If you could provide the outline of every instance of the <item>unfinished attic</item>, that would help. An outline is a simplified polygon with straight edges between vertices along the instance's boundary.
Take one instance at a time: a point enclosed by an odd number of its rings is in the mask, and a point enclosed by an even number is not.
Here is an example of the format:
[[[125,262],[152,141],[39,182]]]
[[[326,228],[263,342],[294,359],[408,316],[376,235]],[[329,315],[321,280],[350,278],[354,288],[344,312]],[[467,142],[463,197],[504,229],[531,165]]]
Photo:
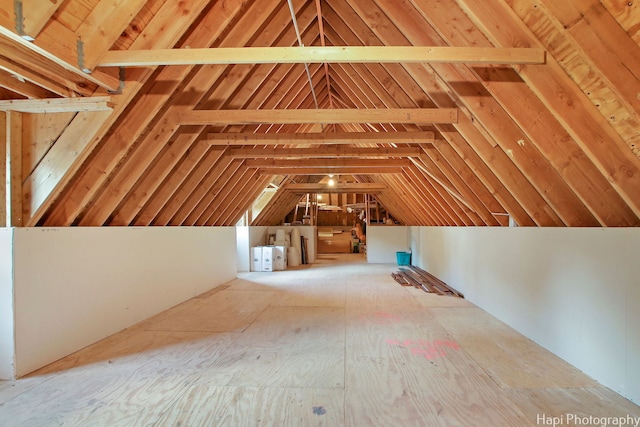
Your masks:
[[[633,1],[593,0],[0,0],[0,115],[5,161],[0,211],[0,425],[536,425],[640,423],[640,263],[640,9]],[[465,298],[433,295],[393,281],[402,254],[409,268],[448,284]],[[285,252],[299,243],[300,262],[283,271],[253,271],[254,248],[284,246]]]

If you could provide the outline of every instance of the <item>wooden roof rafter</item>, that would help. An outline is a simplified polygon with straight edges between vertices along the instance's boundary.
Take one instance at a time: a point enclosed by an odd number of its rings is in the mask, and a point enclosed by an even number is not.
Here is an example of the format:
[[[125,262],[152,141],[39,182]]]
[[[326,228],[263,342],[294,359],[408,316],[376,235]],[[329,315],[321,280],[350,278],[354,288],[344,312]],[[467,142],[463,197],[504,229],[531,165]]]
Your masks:
[[[429,65],[443,81],[450,85],[459,82],[466,82],[459,89],[454,85],[460,104],[466,106],[473,115],[475,122],[487,129],[493,138],[533,185],[549,206],[562,218],[562,222],[569,225],[598,225],[595,219],[571,190],[531,141],[527,140],[510,115],[486,89],[471,67],[465,64],[435,63]],[[413,13],[410,8],[396,9],[383,2],[377,2],[377,6],[383,14],[390,16],[397,22],[406,22],[403,33],[399,37],[408,37],[408,43],[447,44],[434,29],[427,31],[422,24],[419,28],[417,22],[423,23],[418,13]],[[359,12],[364,13],[367,19],[372,19],[371,6],[359,1],[353,3]],[[550,187],[555,187],[554,193],[544,192]],[[455,11],[453,3],[451,3],[451,12]],[[460,14],[459,19],[463,19],[464,15]],[[391,41],[385,39],[386,44]]]
[[[114,112],[108,116],[96,136],[80,155],[79,160],[70,167],[34,212],[30,224],[61,224],[68,225],[77,221],[78,215],[103,185],[105,180],[113,174],[115,167],[125,158],[131,143],[136,140],[153,119],[159,107],[166,100],[161,97],[146,97],[143,102],[136,104],[145,106],[137,109],[138,114],[144,111],[144,115],[136,114],[134,118],[124,112],[132,102],[139,102],[137,96],[144,86],[153,75],[152,70],[148,69],[133,80],[128,80],[122,94],[118,96],[118,101]],[[177,43],[209,1],[195,0],[187,5],[180,2],[164,2],[131,44],[131,48],[142,48],[169,47]],[[187,45],[209,45],[217,36],[217,31],[212,32],[209,28],[223,28],[239,9],[239,5],[233,5],[227,2],[224,6],[216,4],[201,21],[204,25],[202,29],[197,28],[183,41]],[[188,74],[188,67],[180,68],[173,67],[162,71],[163,80],[178,85]],[[75,194],[74,201],[61,210],[57,209],[56,201],[65,199],[68,194]],[[90,153],[95,153],[92,161],[93,167],[89,167],[80,160],[85,160]],[[107,134],[107,130],[117,124],[115,132]],[[77,125],[82,126],[82,120],[76,117]],[[46,33],[53,27],[49,24],[43,33]],[[150,87],[154,87],[155,83],[151,82]],[[55,27],[57,32],[61,24]],[[130,141],[122,145],[121,141]]]
[[[171,76],[177,73],[182,77],[169,80],[173,86],[172,91],[145,101],[151,103],[153,108],[147,112],[153,118],[162,104],[172,97],[174,92],[180,86],[184,91],[178,91],[174,103],[155,118],[156,122],[166,123],[167,126],[157,128],[150,134],[143,135],[144,139],[136,144],[137,149],[132,151],[120,169],[129,173],[117,173],[114,180],[106,183],[106,189],[101,189],[93,182],[86,184],[89,190],[86,197],[98,201],[87,208],[79,204],[74,207],[74,215],[80,216],[80,223],[105,223],[119,204],[121,188],[131,188],[138,176],[146,170],[180,126],[174,119],[178,112],[185,110],[185,102],[191,108],[199,103],[216,80],[226,73],[223,67],[200,67],[191,76],[185,88],[179,84],[189,75],[189,70],[182,67],[167,67],[159,72]],[[256,20],[256,16],[242,15],[238,21],[242,23],[230,37],[241,42],[250,40],[254,33],[248,29],[260,27],[262,20]],[[225,5],[216,3],[207,15],[214,22],[230,22],[233,15],[242,9],[239,2],[233,2],[235,8],[227,10]],[[197,29],[197,44],[203,43],[203,37],[208,45],[215,40],[215,35],[205,27]],[[228,85],[217,88],[225,93],[221,97],[223,104],[234,89]],[[270,14],[270,9],[265,3],[265,8],[258,7],[265,18]],[[145,125],[131,125],[131,128],[141,132],[145,130]],[[266,43],[271,43],[278,34],[270,34]],[[96,181],[103,182],[106,175],[102,174]],[[198,138],[198,133],[194,133],[192,139]],[[69,216],[69,210],[60,214]],[[275,5],[277,0],[269,0]],[[114,174],[113,166],[109,165]]]
[[[177,63],[195,55],[198,66],[129,66],[123,93],[113,97],[113,110],[52,115],[23,114],[27,172],[22,179],[24,225],[230,225],[273,175],[292,177],[298,182],[310,182],[330,173],[350,173],[360,182],[387,185],[376,198],[398,212],[406,223],[440,225],[506,225],[505,212],[521,226],[640,226],[638,142],[638,80],[633,78],[640,63],[640,44],[634,29],[640,21],[628,7],[595,0],[496,2],[486,5],[477,0],[460,0],[389,2],[385,0],[292,0],[303,46],[298,48],[289,10],[283,0],[243,0],[172,2],[164,0],[65,0],[39,8],[36,0],[1,0],[0,25],[18,37],[32,36],[34,45],[75,68],[93,70],[89,77],[118,86],[116,67],[98,67],[103,53],[136,59],[140,51],[162,55]],[[54,69],[33,51],[0,47],[0,98],[11,99],[92,98],[106,90],[73,71]],[[443,53],[522,48],[525,53],[543,52],[544,63],[440,62],[435,57],[401,60],[395,52],[411,55],[432,45]],[[346,110],[379,116],[335,123],[298,117],[272,121],[255,115],[290,114],[303,114],[324,110]],[[456,109],[456,121],[413,122],[385,114],[396,109]],[[340,166],[332,159],[377,161],[415,159],[409,166]],[[266,223],[278,223],[295,194],[274,198]],[[25,28],[14,32],[13,4],[23,4]],[[217,111],[241,116],[241,120],[207,121]],[[309,61],[309,72],[317,100],[311,95],[302,60]],[[291,167],[290,159],[313,160],[316,166]],[[352,58],[331,59],[336,47]],[[391,140],[423,132],[425,138]],[[339,142],[324,134],[348,134]],[[30,111],[52,112],[33,103]],[[202,122],[182,122],[182,115]],[[285,52],[284,63],[273,54]]]
[[[531,224],[531,218],[535,218],[535,223],[542,225],[558,225],[562,223],[552,210],[546,207],[546,203],[532,187],[532,185],[515,166],[503,151],[492,150],[497,144],[484,128],[465,108],[463,104],[455,104],[458,98],[454,91],[429,67],[421,64],[407,64],[395,71],[394,78],[401,78],[402,67],[408,76],[406,81],[414,81],[422,88],[432,88],[429,96],[437,107],[449,107],[455,105],[466,114],[461,114],[455,127],[447,125],[435,125],[436,129],[445,137],[448,143],[453,145],[469,159],[473,159],[474,166],[479,170],[484,170],[482,177],[491,181],[498,194],[504,194],[503,200],[509,200],[512,212],[525,224]],[[366,36],[368,40],[375,38],[370,26],[362,20],[363,15],[345,7],[344,3],[336,2],[334,11],[343,18],[339,22],[350,21],[350,27],[345,27],[343,31],[355,31]],[[406,39],[400,31],[394,36],[389,30],[379,43],[406,43]],[[350,44],[361,41],[349,39]],[[424,27],[420,26],[419,31],[424,31]]]
[[[640,187],[636,182],[640,172],[640,167],[635,156],[621,138],[582,91],[570,78],[555,59],[551,58],[547,66],[538,71],[524,68],[519,73],[534,93],[538,96],[558,119],[600,172],[619,194],[633,211],[636,217],[640,216]],[[470,16],[486,37],[495,43],[505,43],[515,36],[533,46],[541,46],[542,44],[522,21],[511,19],[508,26],[504,26],[500,31],[496,31],[490,25],[495,18],[494,10],[501,14],[513,14],[512,10],[504,9],[500,3],[484,9],[466,0],[462,0],[460,7]],[[567,108],[567,100],[557,96],[559,90],[565,91],[564,96],[570,99],[571,108]],[[622,174],[611,173],[617,168],[612,166],[612,161],[627,172]],[[601,150],[600,141],[609,141],[609,150]],[[617,30],[617,24],[612,29]],[[639,49],[634,49],[636,54]]]

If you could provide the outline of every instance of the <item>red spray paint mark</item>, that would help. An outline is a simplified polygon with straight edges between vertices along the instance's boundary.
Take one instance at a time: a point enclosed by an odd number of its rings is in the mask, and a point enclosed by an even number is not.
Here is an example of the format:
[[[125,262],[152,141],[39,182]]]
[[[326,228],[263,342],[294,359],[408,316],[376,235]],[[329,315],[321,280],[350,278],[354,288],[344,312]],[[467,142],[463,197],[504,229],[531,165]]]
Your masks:
[[[447,350],[451,350],[458,351],[460,348],[459,344],[451,340],[437,340],[433,341],[421,340],[416,341],[410,340],[401,341],[393,339],[389,339],[386,341],[389,346],[398,346],[409,349],[413,355],[422,356],[429,360],[432,360],[437,358],[446,356]]]

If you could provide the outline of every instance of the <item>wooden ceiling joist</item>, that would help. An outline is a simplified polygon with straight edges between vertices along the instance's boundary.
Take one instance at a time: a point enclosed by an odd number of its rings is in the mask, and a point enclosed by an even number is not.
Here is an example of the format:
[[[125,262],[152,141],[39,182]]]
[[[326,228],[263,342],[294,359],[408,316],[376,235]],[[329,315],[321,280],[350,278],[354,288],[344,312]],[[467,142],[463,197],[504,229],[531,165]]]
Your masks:
[[[310,109],[239,110],[196,110],[177,113],[177,121],[184,125],[219,125],[242,124],[258,124],[262,123],[277,124],[294,124],[309,123],[328,124],[333,123],[337,124],[352,123],[406,123],[419,124],[442,123],[456,123],[458,119],[458,110],[454,108],[407,108],[403,109],[331,109],[326,110]]]
[[[26,100],[0,100],[0,111],[14,111],[26,113],[50,113],[73,112],[102,111],[108,111],[113,109],[113,104],[110,96],[101,96],[99,97],[71,98],[30,99]]]
[[[237,147],[231,148],[227,151],[228,155],[238,158],[298,158],[302,159],[315,158],[354,157],[382,158],[393,157],[419,157],[423,151],[419,148],[405,147],[397,147],[353,148],[342,145],[334,146],[327,145],[319,148],[261,148]]]
[[[437,62],[483,64],[543,64],[545,60],[545,49],[517,48],[490,48],[434,46],[306,46],[304,47],[255,47],[221,48],[136,50],[114,50],[106,52],[99,60],[97,65],[104,67],[132,67],[171,65],[240,64],[266,64],[271,63],[280,64],[303,63],[424,63]]]
[[[364,173],[362,167],[340,167],[336,168],[316,167],[305,167],[303,168],[296,168],[292,173],[296,175],[347,175],[360,174]],[[376,167],[375,170],[370,170],[371,173],[376,175],[387,174],[399,174],[403,172],[402,167],[393,167]],[[259,168],[257,173],[264,175],[279,175],[288,174],[281,168]]]
[[[430,131],[416,131],[412,132],[378,133],[374,132],[346,132],[324,133],[267,133],[263,134],[249,133],[226,133],[218,134],[210,133],[208,136],[208,141],[210,145],[277,145],[316,144],[354,144],[405,143],[418,143],[422,144],[434,142],[434,132]]]
[[[386,185],[374,183],[346,183],[333,186],[329,186],[325,184],[287,184],[281,188],[281,191],[289,192],[298,194],[317,193],[325,194],[326,193],[345,193],[368,194],[373,194],[381,192],[387,189]]]
[[[285,160],[279,159],[250,159],[245,161],[246,167],[267,168],[281,168],[285,170],[290,170],[294,171],[298,168],[311,167],[323,167],[327,169],[333,168],[346,167],[373,169],[377,167],[408,167],[412,164],[410,159],[358,159],[346,158],[316,159],[310,159]]]

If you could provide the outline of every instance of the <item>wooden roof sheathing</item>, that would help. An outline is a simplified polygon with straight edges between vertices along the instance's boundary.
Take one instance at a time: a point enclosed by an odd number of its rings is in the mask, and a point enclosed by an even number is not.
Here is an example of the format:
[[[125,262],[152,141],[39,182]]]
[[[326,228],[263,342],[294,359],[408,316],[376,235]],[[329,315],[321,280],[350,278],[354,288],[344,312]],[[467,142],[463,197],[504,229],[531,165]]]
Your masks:
[[[520,226],[640,226],[640,32],[640,11],[634,3],[594,0],[292,0],[294,21],[287,0],[193,0],[180,3],[166,0],[62,0],[45,2],[0,0],[0,104],[8,161],[8,197],[2,198],[8,226],[234,225],[277,174],[297,183],[317,182],[317,171],[341,167],[361,183],[377,183],[387,188],[376,197],[392,216],[409,225],[504,226],[509,216]],[[299,47],[298,34],[305,48],[344,46],[346,59],[305,64],[288,56],[264,61],[272,53],[247,48]],[[358,51],[349,47],[442,47],[459,49],[439,51],[400,61],[386,61],[387,50],[376,51],[380,61],[362,62],[370,50]],[[496,53],[544,52],[544,63],[460,61],[461,54],[475,54],[480,47]],[[298,203],[297,195],[278,191],[253,224],[277,224]],[[144,53],[160,60],[148,66],[102,66],[110,56],[138,62]],[[380,156],[353,159],[344,153],[349,148],[379,148]],[[162,48],[183,57],[202,52],[181,65],[166,65],[169,55],[156,54]],[[267,157],[262,150],[310,150],[306,159],[293,151]],[[244,63],[240,63],[231,54],[250,56]],[[263,139],[274,133],[290,139]]]

